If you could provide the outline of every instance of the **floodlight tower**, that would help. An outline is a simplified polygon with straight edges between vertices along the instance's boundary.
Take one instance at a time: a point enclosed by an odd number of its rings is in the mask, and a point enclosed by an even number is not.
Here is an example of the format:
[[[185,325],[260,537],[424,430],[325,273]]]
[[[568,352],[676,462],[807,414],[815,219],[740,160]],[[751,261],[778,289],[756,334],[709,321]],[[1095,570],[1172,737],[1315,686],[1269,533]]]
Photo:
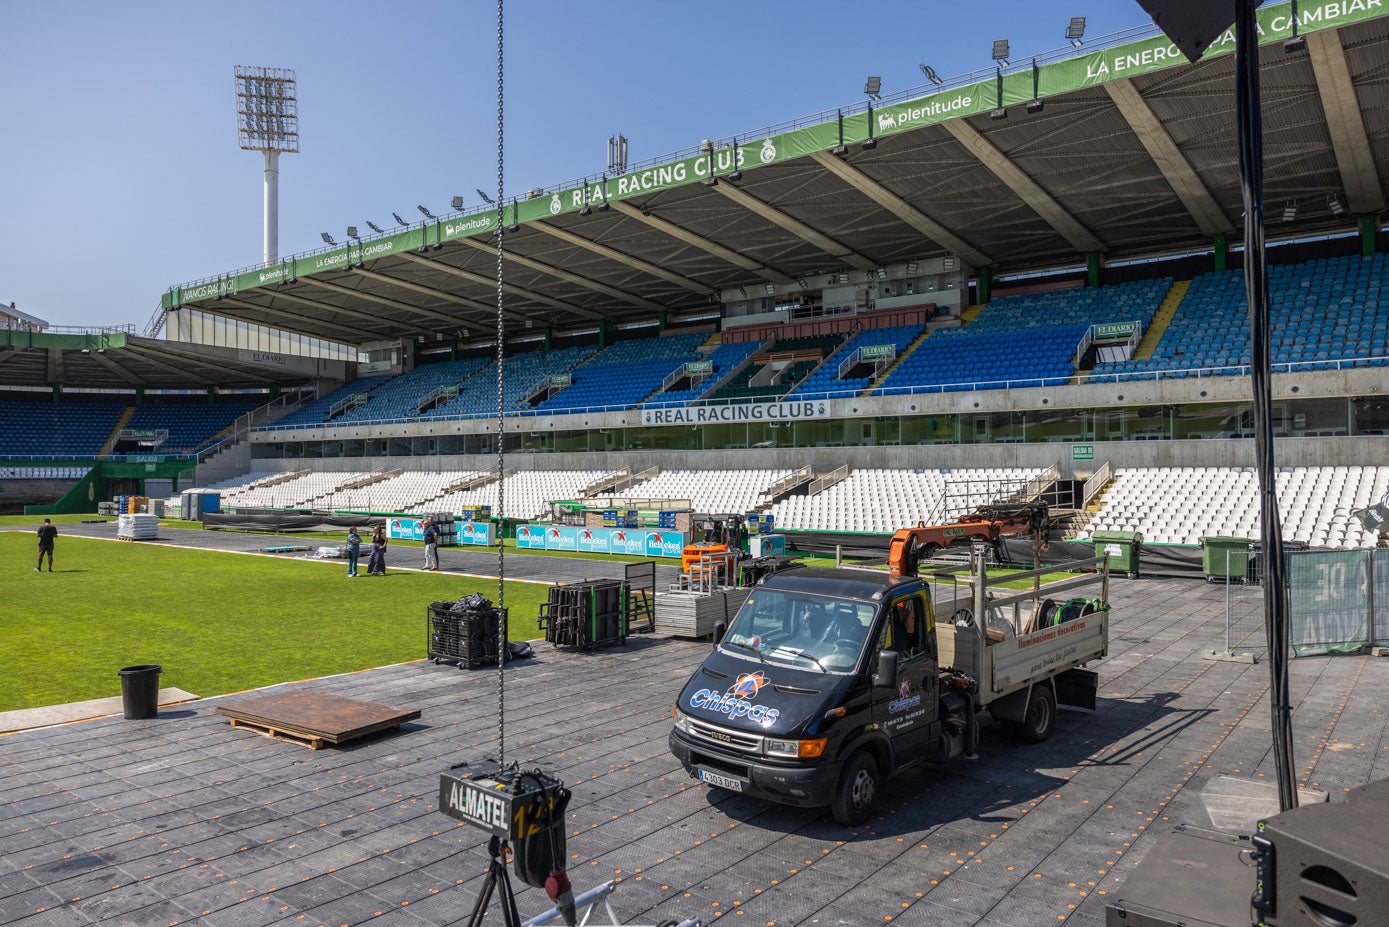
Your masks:
[[[235,71],[239,140],[241,149],[262,151],[264,156],[264,265],[278,263],[278,161],[280,152],[297,153],[299,149],[296,76],[293,70],[262,67],[236,66]]]

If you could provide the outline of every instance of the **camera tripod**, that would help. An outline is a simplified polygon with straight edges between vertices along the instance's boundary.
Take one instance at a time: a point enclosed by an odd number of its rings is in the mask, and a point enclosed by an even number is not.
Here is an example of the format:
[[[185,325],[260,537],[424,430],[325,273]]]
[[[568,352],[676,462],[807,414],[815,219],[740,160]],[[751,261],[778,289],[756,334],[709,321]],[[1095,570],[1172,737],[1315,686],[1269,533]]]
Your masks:
[[[490,860],[484,884],[467,922],[467,927],[481,927],[494,891],[498,891],[503,907],[503,922],[506,927],[522,927],[506,865],[507,842],[498,836],[491,836],[488,847]]]

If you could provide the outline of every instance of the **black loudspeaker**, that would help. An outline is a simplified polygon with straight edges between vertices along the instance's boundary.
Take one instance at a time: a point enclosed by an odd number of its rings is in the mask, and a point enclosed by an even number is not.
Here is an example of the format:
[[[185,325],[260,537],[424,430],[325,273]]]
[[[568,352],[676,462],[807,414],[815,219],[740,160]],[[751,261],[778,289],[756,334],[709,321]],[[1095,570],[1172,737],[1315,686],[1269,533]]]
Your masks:
[[[1254,888],[1254,864],[1250,858],[1248,841],[1224,834],[1179,824],[1172,832],[1162,837],[1127,879],[1106,907],[1106,927],[1248,927],[1251,923],[1248,893]]]
[[[1367,927],[1389,921],[1389,827],[1389,780],[1383,780],[1349,791],[1343,803],[1320,803],[1296,808],[1260,822],[1254,840],[1258,853],[1258,883],[1253,902],[1267,927]]]
[[[1138,0],[1139,5],[1150,14],[1154,22],[1190,61],[1196,62],[1215,39],[1235,22],[1235,0]]]

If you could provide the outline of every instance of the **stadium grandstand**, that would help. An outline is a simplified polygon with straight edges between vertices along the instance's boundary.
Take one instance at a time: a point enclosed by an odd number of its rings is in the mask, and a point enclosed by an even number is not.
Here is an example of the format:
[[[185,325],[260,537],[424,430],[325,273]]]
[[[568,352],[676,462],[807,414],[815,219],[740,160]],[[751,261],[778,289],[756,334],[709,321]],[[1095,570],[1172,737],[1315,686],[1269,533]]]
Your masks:
[[[61,512],[121,490],[174,498],[190,485],[220,492],[224,507],[407,514],[504,503],[508,520],[548,519],[554,502],[627,499],[727,514],[770,514],[795,538],[862,536],[870,548],[895,529],[1041,490],[1067,516],[1058,529],[1083,542],[1099,531],[1141,531],[1150,542],[1194,549],[1207,534],[1257,535],[1249,344],[1237,229],[1241,222],[1229,48],[1187,64],[1154,29],[1139,29],[1022,65],[972,75],[698,146],[591,181],[533,188],[488,210],[450,214],[346,247],[332,246],[170,287],[148,327],[59,333],[14,310],[0,340],[0,500]],[[1288,3],[1261,7],[1265,149],[1269,211],[1275,432],[1287,539],[1325,547],[1371,546],[1382,540],[1353,517],[1389,491],[1388,308],[1383,290],[1389,125],[1388,20],[1377,6],[1302,0],[1296,12],[1306,47],[1284,50],[1292,20]],[[497,422],[495,237],[505,235],[505,357]],[[499,435],[508,454],[504,483],[493,470]]]

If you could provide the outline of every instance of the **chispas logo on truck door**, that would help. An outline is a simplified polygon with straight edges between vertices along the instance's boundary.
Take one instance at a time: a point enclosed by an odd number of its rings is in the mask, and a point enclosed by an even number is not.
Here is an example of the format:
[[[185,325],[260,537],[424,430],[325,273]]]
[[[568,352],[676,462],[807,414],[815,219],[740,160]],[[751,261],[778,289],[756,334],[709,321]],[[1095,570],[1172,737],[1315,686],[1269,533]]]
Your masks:
[[[724,694],[706,688],[696,691],[689,699],[690,706],[725,714],[734,719],[745,717],[754,723],[764,726],[772,726],[779,716],[779,710],[762,705],[753,704],[752,700],[756,698],[759,690],[769,682],[761,672],[741,674]]]

